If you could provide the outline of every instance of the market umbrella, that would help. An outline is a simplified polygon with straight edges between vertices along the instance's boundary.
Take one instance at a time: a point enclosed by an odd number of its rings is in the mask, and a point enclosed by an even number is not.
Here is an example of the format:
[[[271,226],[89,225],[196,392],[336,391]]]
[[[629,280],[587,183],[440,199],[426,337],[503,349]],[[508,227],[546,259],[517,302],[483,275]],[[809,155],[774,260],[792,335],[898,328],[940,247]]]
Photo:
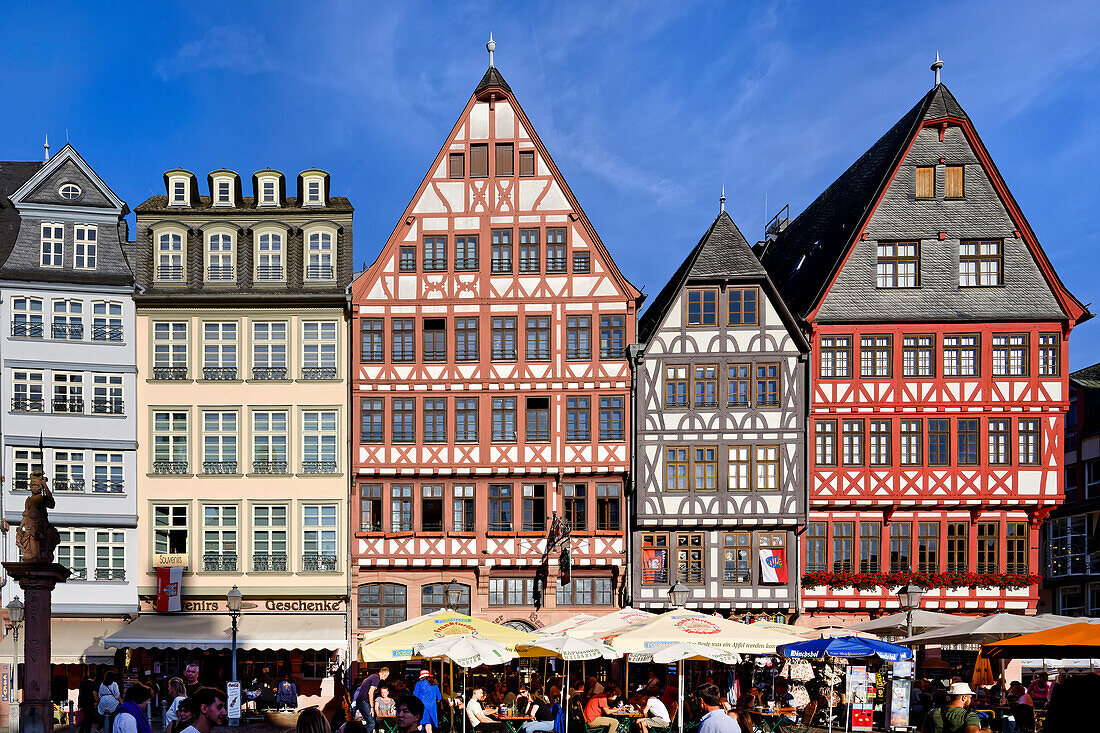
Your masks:
[[[580,638],[602,638],[614,631],[636,626],[643,624],[656,617],[653,613],[638,610],[630,607],[626,607],[605,615],[567,629],[564,633],[568,635]]]
[[[898,643],[912,646],[954,644],[979,644],[1008,638],[1062,626],[1075,622],[1075,618],[1050,615],[1042,617],[1001,612],[990,615],[973,618],[951,626],[902,639]]]
[[[536,630],[535,633],[540,636],[549,636],[547,637],[559,636],[574,628],[586,623],[596,620],[598,617],[587,614],[578,614],[570,618]]]
[[[613,647],[625,653],[638,652],[652,652],[663,647],[680,642],[699,644],[741,653],[758,654],[773,654],[779,645],[800,641],[800,637],[789,633],[760,628],[753,624],[745,624],[723,618],[682,609],[677,609],[664,613],[636,626],[608,634],[605,638]]]
[[[472,636],[514,649],[516,644],[534,642],[537,637],[531,633],[454,611],[447,610],[421,617],[413,623],[386,634],[369,638],[360,644],[360,662],[386,662],[408,660],[414,657],[414,646],[427,641],[458,636]]]
[[[975,662],[974,668],[971,681],[971,685],[992,685],[995,681],[992,671],[989,659],[983,656],[979,656]]]
[[[680,642],[662,648],[652,653],[652,661],[659,664],[677,663],[678,667],[678,724],[680,733],[684,731],[684,679],[683,660],[712,660],[724,664],[735,664],[740,662],[740,656],[727,650],[700,644]]]
[[[415,645],[412,651],[417,656],[425,658],[445,658],[466,669],[483,665],[492,666],[506,663],[515,658],[515,654],[504,645],[469,635],[438,638]],[[463,677],[463,731],[466,731],[467,715],[465,710],[466,702],[466,673]]]
[[[1100,624],[1078,622],[1038,632],[984,644],[981,655],[991,658],[1084,658],[1100,656]]]
[[[913,655],[911,650],[906,647],[873,639],[849,636],[806,640],[780,646],[778,650],[783,656],[799,659],[823,659],[827,657],[842,658],[860,658],[877,657],[890,662],[910,660]]]
[[[616,659],[622,656],[620,652],[598,639],[588,639],[563,636],[535,639],[533,643],[517,645],[517,650],[524,656],[543,656],[548,653],[564,660],[565,664],[560,703],[564,711],[566,705],[565,696],[569,681],[569,661],[582,661],[600,658],[609,659]],[[565,730],[568,730],[568,713],[565,715]]]
[[[805,639],[816,639],[849,636],[864,638],[876,638],[874,634],[864,631],[855,630],[851,627],[847,627],[830,625],[831,626],[816,627],[812,628],[794,627],[795,631],[791,632]]]
[[[865,622],[854,624],[851,628],[858,631],[869,632],[879,636],[904,636],[908,631],[907,622],[908,612],[900,612],[887,615]],[[961,620],[958,615],[929,611],[921,609],[913,609],[912,614],[913,629],[917,634],[954,625]]]

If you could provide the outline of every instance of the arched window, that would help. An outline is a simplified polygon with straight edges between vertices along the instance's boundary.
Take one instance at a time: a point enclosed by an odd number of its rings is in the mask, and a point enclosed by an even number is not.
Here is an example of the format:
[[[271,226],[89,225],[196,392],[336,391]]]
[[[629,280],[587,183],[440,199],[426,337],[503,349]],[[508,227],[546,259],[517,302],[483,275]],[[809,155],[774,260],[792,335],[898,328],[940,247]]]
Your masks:
[[[235,280],[234,265],[234,244],[232,235],[224,232],[217,232],[209,234],[207,242],[207,280],[213,282],[230,282]]]
[[[422,585],[422,594],[421,613],[425,614],[444,609],[449,609],[469,615],[470,611],[470,586],[456,583],[459,589],[458,603],[452,605],[449,598],[449,588],[451,583],[439,583]]]
[[[256,235],[256,269],[255,280],[261,282],[280,282],[285,279],[284,266],[284,237],[282,233],[277,231],[262,231]]]
[[[390,583],[369,583],[358,586],[358,615],[360,629],[377,629],[407,620],[406,586]]]
[[[17,337],[34,338],[43,338],[43,301],[37,298],[15,297],[13,303],[12,335]]]

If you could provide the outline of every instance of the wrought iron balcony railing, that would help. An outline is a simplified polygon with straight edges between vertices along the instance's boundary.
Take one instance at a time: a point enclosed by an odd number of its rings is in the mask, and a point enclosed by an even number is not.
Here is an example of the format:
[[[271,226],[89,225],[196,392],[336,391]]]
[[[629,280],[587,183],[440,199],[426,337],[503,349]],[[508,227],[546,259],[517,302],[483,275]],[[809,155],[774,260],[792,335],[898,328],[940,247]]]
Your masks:
[[[335,554],[326,554],[308,553],[302,555],[302,568],[304,572],[331,572],[337,570],[337,558]]]
[[[92,406],[92,412],[95,414],[123,414],[124,410],[124,402],[122,398],[109,398],[107,399],[93,399]]]
[[[81,340],[83,337],[83,325],[78,323],[54,323],[51,330],[53,339],[76,340]]]
[[[123,481],[100,480],[98,479],[93,482],[93,492],[98,493],[123,493],[124,483]]]
[[[107,324],[109,325],[100,324],[98,325],[93,325],[92,332],[92,338],[96,341],[123,341],[123,327],[120,325]]]
[[[496,274],[511,274],[513,269],[511,260],[497,260],[495,259],[491,261],[491,273]]]
[[[184,460],[182,461],[154,461],[154,474],[186,474],[188,471],[188,462]]]
[[[39,322],[12,322],[12,337],[35,338],[43,338],[43,324]]]
[[[222,553],[204,553],[203,560],[203,569],[207,572],[233,572],[237,571],[238,559],[237,554]]]
[[[45,400],[41,398],[17,397],[12,398],[12,410],[16,412],[44,412]]]
[[[546,260],[546,273],[562,272],[566,271],[566,257],[548,257]]]
[[[69,580],[87,580],[88,575],[86,567],[69,567],[70,571]]]
[[[478,259],[476,258],[460,258],[455,260],[455,271],[478,271]]]
[[[95,579],[98,581],[124,581],[126,578],[125,570],[121,568],[95,568]]]
[[[253,554],[253,572],[286,572],[287,568],[288,556],[284,553],[275,553],[271,554]]]
[[[85,482],[83,479],[63,478],[54,478],[51,489],[55,492],[83,492],[85,488]]]
[[[309,265],[307,268],[307,280],[329,280],[333,279],[333,269],[331,265]]]
[[[620,441],[624,439],[624,431],[620,428],[613,428],[609,429],[601,429],[599,436],[600,441]]]
[[[232,461],[203,461],[203,470],[204,474],[237,474],[238,462],[234,460]]]
[[[206,380],[237,380],[237,369],[234,365],[233,367],[204,367],[203,372],[203,378]]]
[[[446,271],[446,258],[426,258],[423,262],[423,271],[427,272],[436,271]]]
[[[252,472],[255,474],[278,475],[287,473],[288,464],[286,460],[265,461],[255,460],[252,464]]]
[[[283,269],[281,266],[273,265],[259,265],[256,271],[256,280],[259,282],[275,282],[284,280]]]
[[[230,265],[209,265],[207,275],[207,280],[213,282],[230,282],[234,280],[234,268]]]
[[[187,366],[163,366],[153,368],[153,379],[158,380],[182,380],[187,379]]]
[[[157,269],[157,280],[165,282],[184,282],[184,271],[182,265],[160,265]]]
[[[288,371],[285,365],[281,367],[254,367],[252,371],[252,378],[255,380],[286,380]]]
[[[489,520],[488,527],[489,531],[498,532],[509,532],[513,530],[513,524],[511,521],[493,520]]]
[[[334,366],[330,367],[302,367],[302,380],[331,380],[337,378],[337,368]]]
[[[494,361],[515,361],[517,357],[517,350],[514,348],[500,348],[493,346],[491,353],[491,359]]]
[[[334,459],[333,461],[303,461],[302,466],[302,472],[306,474],[333,474],[337,472],[337,463]]]
[[[625,349],[622,347],[615,347],[601,346],[600,351],[600,359],[621,359],[625,357]]]
[[[526,442],[548,442],[550,439],[550,433],[549,429],[529,429],[526,433]]]
[[[567,348],[567,354],[566,352],[567,359],[591,359],[591,349],[587,347],[573,347],[571,348]]]
[[[73,413],[80,414],[84,412],[84,403],[83,399],[77,398],[54,398],[52,401],[52,411],[55,413]]]

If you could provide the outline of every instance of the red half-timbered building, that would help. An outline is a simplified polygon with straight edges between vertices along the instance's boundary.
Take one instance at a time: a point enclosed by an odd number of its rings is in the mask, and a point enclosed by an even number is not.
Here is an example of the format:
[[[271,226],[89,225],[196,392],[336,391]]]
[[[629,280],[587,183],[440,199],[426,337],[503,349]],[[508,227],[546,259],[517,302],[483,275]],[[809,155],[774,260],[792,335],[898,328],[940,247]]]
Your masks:
[[[469,100],[375,263],[352,284],[353,334],[358,343],[352,401],[360,416],[355,424],[352,547],[357,633],[450,605],[447,591],[454,582],[460,586],[458,608],[495,620],[537,626],[577,613],[577,607],[617,607],[626,580],[624,482],[629,465],[630,377],[625,348],[634,341],[639,293],[620,273],[504,79],[491,65]],[[559,584],[558,550],[543,556],[555,516],[570,527],[571,583]],[[539,610],[534,603],[538,567],[550,567]]]
[[[922,607],[965,613],[1004,609],[1033,613],[1038,597],[1039,527],[1047,513],[1062,501],[1063,416],[1067,408],[1067,340],[1073,326],[1091,314],[1062,285],[966,113],[938,78],[935,87],[816,200],[766,244],[762,259],[792,311],[801,319],[812,348],[811,381],[809,516],[802,538],[803,610],[816,616],[866,617],[900,606],[894,592],[912,571],[927,589]]]

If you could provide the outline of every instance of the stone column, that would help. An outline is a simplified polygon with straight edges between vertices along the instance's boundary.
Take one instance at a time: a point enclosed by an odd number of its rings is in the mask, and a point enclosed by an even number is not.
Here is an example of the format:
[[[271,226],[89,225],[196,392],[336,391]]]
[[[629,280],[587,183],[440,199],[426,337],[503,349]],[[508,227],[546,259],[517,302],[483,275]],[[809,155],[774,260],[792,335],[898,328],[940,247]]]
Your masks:
[[[69,569],[57,563],[47,562],[4,562],[4,567],[22,589],[24,594],[25,616],[23,633],[24,645],[23,661],[25,671],[22,680],[25,692],[24,698],[20,706],[20,733],[52,733],[51,668],[51,640],[52,592],[57,583],[66,581],[71,573]]]

